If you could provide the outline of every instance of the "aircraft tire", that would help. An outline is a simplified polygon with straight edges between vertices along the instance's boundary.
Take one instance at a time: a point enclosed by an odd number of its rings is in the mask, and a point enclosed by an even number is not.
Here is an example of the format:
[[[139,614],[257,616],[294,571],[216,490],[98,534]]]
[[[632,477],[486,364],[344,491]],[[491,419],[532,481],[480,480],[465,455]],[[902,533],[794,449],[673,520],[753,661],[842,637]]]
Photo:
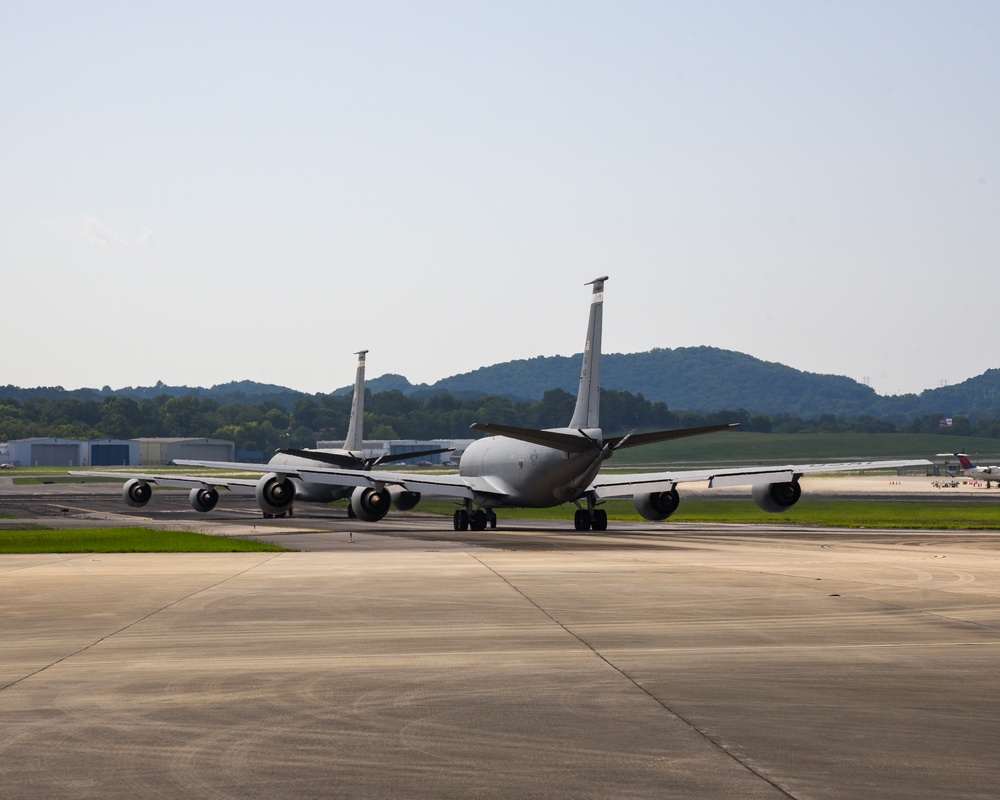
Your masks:
[[[464,531],[468,529],[470,520],[468,512],[465,509],[455,510],[453,521],[455,531]]]
[[[481,509],[474,512],[469,523],[472,530],[477,531],[482,531],[486,529],[487,523],[487,517],[486,512]]]
[[[606,510],[602,509],[599,509],[594,512],[592,523],[593,530],[598,531],[607,531],[608,519]]]

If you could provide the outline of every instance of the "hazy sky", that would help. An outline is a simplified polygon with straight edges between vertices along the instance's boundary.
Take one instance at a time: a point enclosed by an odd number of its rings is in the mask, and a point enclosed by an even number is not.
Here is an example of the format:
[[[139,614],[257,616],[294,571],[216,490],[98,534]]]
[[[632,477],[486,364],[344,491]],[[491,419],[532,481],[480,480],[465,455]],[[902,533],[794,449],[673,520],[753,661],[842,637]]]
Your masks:
[[[607,274],[604,352],[712,344],[812,372],[849,375],[884,393],[920,392],[1000,365],[1000,2],[809,2],[432,2],[0,2],[0,258],[3,264],[0,384],[116,387],[164,383],[207,386],[246,378],[323,393],[353,382],[354,351],[367,347],[370,378],[390,371],[424,383],[493,363],[582,351],[591,279]]]

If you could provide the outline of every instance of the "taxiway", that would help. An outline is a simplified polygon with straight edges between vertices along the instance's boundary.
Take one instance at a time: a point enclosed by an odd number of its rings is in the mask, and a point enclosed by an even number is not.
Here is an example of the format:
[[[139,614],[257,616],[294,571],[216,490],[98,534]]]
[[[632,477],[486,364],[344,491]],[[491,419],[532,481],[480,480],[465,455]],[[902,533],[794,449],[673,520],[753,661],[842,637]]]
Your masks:
[[[0,555],[0,784],[10,798],[252,797],[717,798],[994,798],[1000,779],[1000,536],[994,533],[868,532],[640,524],[580,535],[567,524],[515,520],[506,531],[456,534],[442,518],[406,514],[373,525],[345,519],[341,511],[266,522],[239,508],[198,516],[179,500],[145,516],[145,524],[264,537],[308,552],[208,555]],[[43,492],[0,494],[0,512],[30,514],[46,524],[108,524],[122,510],[105,493],[45,487]]]

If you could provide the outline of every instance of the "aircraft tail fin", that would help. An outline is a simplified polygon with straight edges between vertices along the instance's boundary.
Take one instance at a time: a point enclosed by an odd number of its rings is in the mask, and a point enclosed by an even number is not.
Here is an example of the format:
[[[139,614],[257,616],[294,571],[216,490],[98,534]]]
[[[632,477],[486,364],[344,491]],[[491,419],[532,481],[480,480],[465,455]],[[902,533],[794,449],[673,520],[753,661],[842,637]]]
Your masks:
[[[350,451],[363,451],[363,426],[365,383],[365,357],[368,350],[363,350],[356,353],[359,357],[358,361],[351,414],[347,435],[344,445],[344,449]]]
[[[974,469],[976,465],[972,463],[968,456],[963,453],[955,453],[954,456],[957,457],[962,468],[963,469]]]
[[[609,278],[605,276],[589,282],[585,285],[593,285],[592,297],[577,399],[573,415],[568,427],[576,429],[600,427],[600,366],[601,358],[604,282]]]

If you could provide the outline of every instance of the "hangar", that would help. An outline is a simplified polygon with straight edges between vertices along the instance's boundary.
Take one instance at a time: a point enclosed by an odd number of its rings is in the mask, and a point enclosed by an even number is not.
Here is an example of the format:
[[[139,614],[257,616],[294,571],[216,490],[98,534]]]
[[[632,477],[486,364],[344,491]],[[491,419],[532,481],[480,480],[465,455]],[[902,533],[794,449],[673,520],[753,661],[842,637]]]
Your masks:
[[[234,441],[205,438],[141,438],[136,440],[139,446],[139,464],[144,465],[167,465],[178,459],[229,461],[235,461],[235,445]]]
[[[235,461],[235,445],[234,441],[204,438],[149,438],[128,440],[104,439],[87,441],[55,438],[32,438],[6,442],[6,452],[2,459],[6,463],[18,466],[86,467],[152,465],[167,465],[175,459],[191,459],[225,461]]]
[[[88,443],[89,451],[89,457],[85,463],[92,467],[103,466],[127,466],[140,464],[140,449],[139,442],[134,440],[102,439],[100,440],[92,440]]]
[[[52,438],[34,438],[30,439],[12,440],[8,444],[10,463],[21,466],[56,466],[77,467],[84,466],[87,452],[87,443],[79,440]]]
[[[12,441],[7,444],[8,453],[3,460],[18,466],[65,466],[69,467],[92,466],[127,466],[139,464],[139,442],[132,440],[104,439],[87,441],[55,438],[32,438]]]

